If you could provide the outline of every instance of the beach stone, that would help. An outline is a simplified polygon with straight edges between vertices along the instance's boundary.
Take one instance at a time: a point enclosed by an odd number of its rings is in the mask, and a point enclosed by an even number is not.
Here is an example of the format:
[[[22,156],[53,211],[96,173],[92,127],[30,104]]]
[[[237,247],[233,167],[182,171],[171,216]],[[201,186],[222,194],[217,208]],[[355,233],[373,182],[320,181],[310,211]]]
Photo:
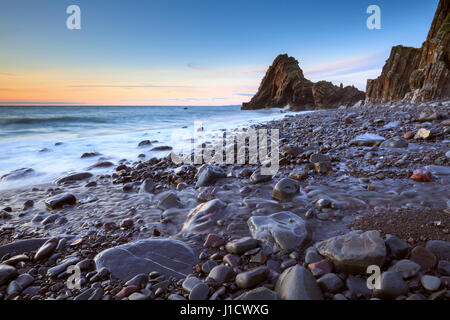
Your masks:
[[[56,180],[55,179],[55,183],[59,185],[65,183],[69,183],[84,180],[91,178],[93,175],[92,173],[86,172],[83,172],[79,173],[73,173],[60,177]]]
[[[218,235],[214,234],[208,234],[208,235],[203,245],[203,247],[208,248],[217,248],[226,244],[226,242],[224,238]]]
[[[341,291],[343,289],[344,285],[343,281],[335,274],[333,273],[328,273],[321,277],[317,282],[319,286],[324,292],[337,293]]]
[[[257,247],[259,242],[255,239],[249,237],[245,237],[245,238],[238,239],[231,241],[226,244],[226,250],[230,253],[239,255],[244,253]]]
[[[85,154],[84,152],[80,158],[82,159],[94,157],[102,155],[101,154],[97,152],[85,152]]]
[[[30,168],[20,168],[22,169],[17,169],[10,172],[0,177],[0,181],[10,181],[15,180],[22,179],[33,174],[34,174],[34,170]]]
[[[49,198],[45,200],[45,204],[50,210],[62,208],[65,205],[75,205],[76,203],[76,199],[74,195],[69,193],[62,193]]]
[[[356,298],[364,297],[366,299],[370,298],[372,296],[372,292],[368,288],[366,279],[361,278],[350,275],[346,280],[345,283],[351,294],[353,296]]]
[[[450,276],[450,263],[449,261],[441,260],[440,262],[439,260],[438,266],[437,268],[439,273],[445,276]]]
[[[185,300],[187,299],[182,296],[178,294],[171,294],[168,298],[168,300]]]
[[[380,289],[374,289],[373,293],[374,297],[382,299],[390,300],[394,299],[398,297],[407,295],[409,288],[399,273],[388,271],[382,273],[380,281]]]
[[[159,201],[157,207],[163,210],[166,210],[174,208],[182,208],[183,206],[180,200],[177,195],[174,191],[168,191],[163,193],[158,196],[160,200]]]
[[[148,178],[142,182],[142,183],[139,189],[139,193],[143,194],[147,193],[151,193],[154,191],[155,185],[154,181],[152,179]]]
[[[385,138],[376,134],[367,133],[362,135],[361,135],[350,141],[350,145],[363,146],[375,146],[380,144],[387,139],[385,139]]]
[[[138,147],[140,147],[147,146],[152,144],[150,140],[144,140],[140,142],[139,141]]]
[[[148,274],[142,273],[137,275],[136,276],[129,280],[125,283],[125,286],[136,286],[141,288],[145,286],[147,284],[148,280]]]
[[[322,270],[324,275],[332,272],[333,268],[333,267],[332,263],[325,259],[322,260],[314,263],[308,264],[308,269],[312,271],[317,268]]]
[[[101,161],[99,162],[94,164],[88,167],[87,170],[89,170],[89,171],[93,169],[100,168],[107,168],[115,165],[112,162],[108,161]]]
[[[193,288],[189,295],[189,300],[207,300],[209,295],[209,286],[202,282],[200,282]]]
[[[386,237],[386,241],[385,242],[387,250],[390,255],[396,259],[400,259],[404,258],[407,254],[409,250],[409,248],[408,244],[404,241],[395,236],[391,235],[387,235]]]
[[[299,192],[299,186],[298,182],[292,179],[288,178],[283,178],[285,179],[280,180],[275,186],[273,190],[273,198],[281,202],[287,201],[291,199],[293,196]]]
[[[429,182],[432,180],[432,176],[430,172],[426,170],[420,169],[416,169],[418,170],[414,170],[412,176],[409,178],[417,182]]]
[[[167,277],[184,278],[192,272],[193,267],[197,262],[196,254],[191,248],[181,241],[165,239],[152,239],[148,240],[141,240],[105,250],[99,253],[94,259],[98,271],[104,267],[108,269],[112,275],[122,280],[126,281],[139,274],[144,273],[148,274],[154,270]]]
[[[15,281],[11,281],[8,286],[6,291],[8,296],[15,296],[21,293],[23,289],[19,284],[18,282],[14,280]]]
[[[439,240],[429,240],[426,245],[426,249],[433,254],[440,260],[446,260],[450,261],[450,242]]]
[[[131,285],[123,288],[117,293],[116,297],[120,298],[124,298],[129,296],[134,293],[139,292],[140,288],[140,287],[135,285]]]
[[[391,271],[399,273],[404,279],[408,279],[413,277],[417,275],[422,267],[413,261],[404,259],[406,260],[401,260],[397,262],[391,267],[390,267],[388,271]]]
[[[367,267],[371,265],[383,266],[386,255],[386,247],[382,238],[378,231],[368,231],[364,232],[360,231],[353,231],[345,235],[334,237],[316,244],[316,248],[320,254],[333,262],[335,268],[338,272],[359,273],[366,273]]]
[[[212,269],[208,276],[209,278],[213,279],[216,283],[221,284],[230,280],[233,275],[233,272],[231,268],[225,265],[218,265]]]
[[[32,239],[29,239],[16,241],[12,243],[1,246],[0,247],[0,257],[2,257],[6,254],[8,253],[12,255],[19,255],[28,252],[34,251],[39,249],[45,242],[49,240],[48,238],[36,238]]]
[[[276,284],[275,291],[280,295],[281,299],[286,300],[323,300],[323,296],[321,290],[318,285],[314,277],[311,272],[303,267],[299,266],[295,266],[286,270],[282,273],[278,279]]]
[[[282,250],[290,250],[302,247],[310,241],[311,235],[309,230],[304,220],[291,212],[281,212],[268,216],[253,216],[248,220],[248,224],[253,237],[254,238],[275,246]]]
[[[421,279],[421,283],[425,290],[430,291],[436,291],[440,288],[441,284],[441,280],[437,277],[428,275],[424,275]]]
[[[439,120],[440,118],[439,114],[437,112],[429,111],[424,111],[420,113],[419,118],[419,122],[432,122],[436,120]]]
[[[213,200],[199,205],[190,211],[181,231],[182,232],[200,233],[208,230],[215,225],[218,220],[222,219],[225,214],[225,210],[227,206],[224,202],[218,199]]]
[[[432,131],[424,128],[422,128],[418,130],[414,138],[417,139],[424,139],[422,140],[430,139],[432,136]]]
[[[235,280],[236,284],[239,288],[246,289],[252,288],[259,284],[260,283],[266,280],[268,276],[270,271],[269,270],[266,266],[262,266],[245,272],[240,273],[237,275]]]
[[[261,173],[261,169],[257,168],[253,173],[250,178],[250,182],[253,184],[257,184],[270,181],[271,179],[272,181],[272,175],[262,175]]]
[[[52,238],[45,242],[38,250],[34,256],[34,261],[39,261],[48,258],[55,250],[59,241],[58,238]]]
[[[203,272],[207,274],[216,266],[217,266],[217,262],[213,260],[209,260],[202,264],[201,268]]]
[[[9,280],[11,280],[17,276],[18,274],[17,270],[13,267],[8,265],[2,264],[0,264],[0,286],[5,284],[8,283]]]
[[[246,292],[237,297],[235,300],[260,301],[273,300],[279,300],[281,299],[277,292],[271,290],[265,287],[260,287]]]
[[[309,159],[310,163],[314,163],[312,164],[323,162],[331,162],[331,161],[330,157],[324,154],[320,153],[315,153],[311,155]]]
[[[153,151],[169,151],[173,149],[171,146],[157,146],[155,147],[154,147],[150,150]]]
[[[196,184],[196,188],[206,186],[211,186],[215,184],[219,179],[227,177],[225,171],[221,168],[217,166],[207,165],[203,165],[199,170],[196,175],[197,180]]]
[[[128,297],[128,300],[133,301],[142,301],[149,300],[151,296],[151,293],[150,295],[146,295],[139,292],[136,292],[132,294]]]
[[[69,266],[74,265],[79,262],[80,259],[77,257],[71,257],[62,261],[61,263],[54,267],[49,269],[47,272],[47,276],[50,277],[55,277],[62,273],[62,272],[66,271]]]
[[[232,254],[228,254],[224,256],[223,261],[223,262],[227,264],[233,268],[234,268],[240,265],[241,258],[240,257],[240,256]]]
[[[188,293],[190,293],[197,284],[201,283],[203,282],[199,279],[195,277],[189,277],[185,279],[182,284],[183,289]]]
[[[305,257],[305,263],[309,265],[310,264],[323,260],[323,257],[318,253],[316,248],[314,247],[310,247],[306,250]]]
[[[423,271],[427,272],[433,270],[436,265],[437,261],[437,260],[436,256],[424,247],[422,246],[416,246],[411,252],[410,256],[410,260],[411,260],[415,262],[419,265],[420,265]]]
[[[387,140],[382,143],[381,143],[380,147],[385,148],[408,148],[408,142],[404,139],[401,137],[394,137],[392,138]]]

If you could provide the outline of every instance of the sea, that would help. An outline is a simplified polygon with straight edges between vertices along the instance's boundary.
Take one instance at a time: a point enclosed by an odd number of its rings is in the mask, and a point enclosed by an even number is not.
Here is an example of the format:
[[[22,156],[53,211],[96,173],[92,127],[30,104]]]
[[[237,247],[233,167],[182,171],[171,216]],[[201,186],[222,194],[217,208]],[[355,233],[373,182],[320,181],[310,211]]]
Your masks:
[[[215,132],[240,128],[283,118],[291,112],[281,109],[269,109],[249,111],[242,111],[239,106],[173,106],[153,106],[149,107],[137,106],[4,106],[0,108],[0,190],[16,188],[32,185],[47,183],[64,174],[83,171],[98,161],[105,160],[115,163],[122,159],[137,160],[139,155],[145,154],[145,159],[166,156],[169,151],[150,151],[156,146],[171,146],[175,152],[185,144],[189,136],[194,136],[199,127],[203,127],[203,132]],[[11,172],[23,168],[33,169],[32,173],[18,179],[2,178],[1,177]],[[98,153],[97,157],[80,159],[81,155],[87,152]],[[137,147],[142,140],[148,140],[152,142],[151,146]],[[95,173],[106,169],[96,169]]]

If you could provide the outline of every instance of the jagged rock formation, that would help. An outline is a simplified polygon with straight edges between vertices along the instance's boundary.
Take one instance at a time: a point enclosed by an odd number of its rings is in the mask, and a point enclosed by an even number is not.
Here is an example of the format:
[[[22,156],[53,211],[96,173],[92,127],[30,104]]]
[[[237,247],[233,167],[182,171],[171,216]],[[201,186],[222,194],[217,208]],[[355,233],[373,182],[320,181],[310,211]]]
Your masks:
[[[366,92],[366,103],[380,103],[405,101],[420,102],[434,100],[438,100],[450,97],[450,46],[449,42],[450,36],[450,0],[441,0],[439,4],[428,35],[421,48],[416,48],[399,46],[393,47],[389,58],[383,68],[382,74],[376,79],[372,80],[368,80]]]
[[[242,109],[247,110],[269,108],[282,108],[288,105],[294,110],[319,109],[353,105],[357,102],[365,99],[365,94],[352,86],[343,87],[335,86],[330,82],[322,81],[315,83],[305,78],[297,60],[284,53],[276,58],[264,77],[256,94],[249,103],[243,103]]]

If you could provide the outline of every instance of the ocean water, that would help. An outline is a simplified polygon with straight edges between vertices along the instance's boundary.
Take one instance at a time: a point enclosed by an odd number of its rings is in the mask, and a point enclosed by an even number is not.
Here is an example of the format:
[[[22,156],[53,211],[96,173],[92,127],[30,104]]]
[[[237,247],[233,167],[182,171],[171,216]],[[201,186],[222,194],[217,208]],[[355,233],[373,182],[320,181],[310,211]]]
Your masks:
[[[186,143],[188,133],[195,134],[196,122],[201,122],[205,132],[244,127],[253,124],[283,118],[287,113],[277,109],[250,111],[241,111],[239,106],[205,107],[98,107],[57,106],[15,107],[0,107],[0,170],[0,177],[14,170],[22,168],[32,168],[35,172],[20,179],[0,181],[0,189],[8,189],[49,182],[62,174],[83,170],[102,159],[117,163],[120,159],[137,160],[139,154],[145,154],[147,159],[153,156],[165,156],[169,151],[150,151],[154,146],[171,146],[176,150]],[[92,158],[79,159],[84,152],[99,152],[100,156]],[[151,146],[140,148],[136,146],[143,140],[149,140],[153,142]],[[98,169],[93,173],[106,169]]]

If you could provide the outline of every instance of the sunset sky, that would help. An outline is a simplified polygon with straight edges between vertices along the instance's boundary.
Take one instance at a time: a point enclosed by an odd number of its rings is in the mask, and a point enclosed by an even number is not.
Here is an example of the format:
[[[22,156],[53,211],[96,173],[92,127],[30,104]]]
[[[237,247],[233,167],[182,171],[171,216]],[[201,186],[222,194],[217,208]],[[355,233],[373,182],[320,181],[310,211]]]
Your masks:
[[[420,47],[429,30],[438,1],[382,0],[315,1],[191,0],[0,0],[0,105],[55,105],[59,104],[108,105],[236,105],[249,100],[256,91],[267,68],[278,54],[286,53],[298,59],[306,77],[314,81],[326,80],[347,85],[353,84],[364,91],[367,78],[377,78],[392,46],[397,44]],[[67,30],[66,25],[66,8],[73,3],[81,7],[81,30]],[[381,7],[382,30],[370,30],[366,28],[367,8],[371,3]]]

